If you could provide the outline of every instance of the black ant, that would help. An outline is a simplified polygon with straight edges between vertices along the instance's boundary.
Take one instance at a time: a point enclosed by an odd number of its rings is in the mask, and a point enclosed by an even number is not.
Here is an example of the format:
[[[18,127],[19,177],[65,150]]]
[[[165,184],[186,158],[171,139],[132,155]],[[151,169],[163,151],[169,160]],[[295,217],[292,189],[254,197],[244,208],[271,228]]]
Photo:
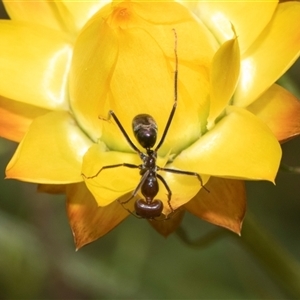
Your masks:
[[[174,47],[175,59],[174,92],[174,103],[162,136],[154,150],[152,149],[156,143],[158,127],[153,117],[147,114],[140,114],[134,117],[132,124],[133,132],[138,142],[146,151],[146,153],[139,150],[136,145],[132,142],[115,113],[111,109],[109,112],[109,118],[112,117],[130,146],[140,157],[142,161],[142,165],[136,165],[128,163],[123,163],[105,166],[102,167],[95,175],[88,177],[82,174],[86,179],[96,178],[104,169],[123,167],[140,169],[141,179],[137,186],[132,193],[131,197],[127,200],[123,202],[119,201],[123,206],[136,196],[140,189],[144,199],[135,200],[135,211],[137,218],[154,219],[161,216],[163,209],[163,201],[154,198],[158,193],[159,189],[158,180],[162,182],[168,193],[168,201],[167,202],[172,213],[174,211],[171,205],[171,200],[172,192],[164,178],[156,172],[161,171],[194,176],[197,177],[200,182],[201,186],[205,188],[201,176],[197,173],[193,172],[160,167],[156,165],[157,152],[163,144],[175,113],[177,105],[177,92],[178,70],[177,39],[177,33],[173,28],[175,39],[175,49]],[[132,212],[127,209],[132,215]]]

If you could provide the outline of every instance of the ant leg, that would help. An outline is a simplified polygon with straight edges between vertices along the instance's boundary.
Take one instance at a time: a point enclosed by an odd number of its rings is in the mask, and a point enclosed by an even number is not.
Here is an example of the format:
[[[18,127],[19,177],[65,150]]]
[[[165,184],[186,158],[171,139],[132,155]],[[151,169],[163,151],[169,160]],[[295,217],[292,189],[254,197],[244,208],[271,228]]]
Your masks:
[[[132,212],[128,209],[118,200],[118,201],[126,211],[135,217],[139,219],[141,219],[143,218],[139,216]]]
[[[168,172],[178,174],[187,175],[197,177],[200,183],[202,188],[203,188],[208,192],[210,192],[203,184],[202,178],[201,177],[198,173],[189,171],[180,170],[165,168],[159,168],[159,170]]]
[[[119,203],[126,209],[123,205],[129,202],[132,198],[136,196],[137,193],[145,181],[148,176],[150,171],[148,169],[142,177],[139,183],[132,193],[130,198],[127,200],[120,202],[122,201],[118,200]]]
[[[108,117],[106,118],[99,116],[97,117],[101,120],[108,121],[110,121],[111,117],[113,118],[123,135],[128,143],[134,151],[140,154],[141,154],[141,152],[135,145],[131,140],[128,135],[123,126],[116,115],[113,110],[109,110]]]
[[[103,117],[100,115],[98,115],[98,119],[109,122],[110,124],[111,122],[111,109],[108,113],[108,116],[107,117]]]
[[[91,176],[86,176],[86,175],[82,173],[81,175],[86,179],[90,179],[94,178],[98,176],[102,170],[107,169],[120,167],[124,166],[122,167],[133,168],[140,168],[140,166],[132,164],[126,163],[120,163],[122,164],[117,164],[113,165],[103,166],[95,175]]]
[[[172,192],[164,178],[159,174],[156,174],[157,178],[163,183],[165,187],[168,192],[168,200],[167,202],[170,209],[173,214],[174,210],[172,206],[171,207],[171,202]]]
[[[135,145],[131,140],[128,135],[123,126],[116,115],[111,109],[109,112],[109,116],[113,118],[119,128],[126,140],[133,150],[139,154],[141,154],[141,152]]]

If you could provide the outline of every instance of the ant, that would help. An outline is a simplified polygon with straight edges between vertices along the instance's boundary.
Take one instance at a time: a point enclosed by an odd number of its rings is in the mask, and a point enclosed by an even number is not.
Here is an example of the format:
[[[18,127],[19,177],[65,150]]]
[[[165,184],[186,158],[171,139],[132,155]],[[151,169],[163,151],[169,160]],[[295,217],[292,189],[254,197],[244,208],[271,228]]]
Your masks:
[[[138,142],[146,151],[146,153],[140,151],[137,147],[131,140],[115,113],[111,109],[109,112],[109,118],[112,117],[130,146],[140,157],[142,161],[142,165],[136,165],[128,163],[123,163],[111,165],[103,166],[95,175],[88,177],[83,174],[82,175],[87,179],[95,178],[105,169],[115,168],[120,167],[135,168],[140,170],[141,179],[137,186],[132,193],[131,197],[127,200],[119,203],[135,217],[148,219],[152,220],[161,216],[164,207],[162,201],[154,198],[158,194],[159,188],[158,180],[162,183],[166,189],[168,193],[167,195],[168,199],[167,203],[172,213],[175,212],[171,205],[172,192],[164,178],[156,172],[163,171],[178,174],[188,175],[197,177],[202,187],[203,187],[207,190],[204,186],[201,176],[197,173],[188,171],[166,168],[162,168],[156,165],[157,153],[164,142],[175,113],[177,105],[178,66],[177,43],[177,34],[174,28],[175,44],[174,50],[175,56],[174,94],[174,103],[162,136],[156,147],[152,149],[156,143],[158,130],[156,122],[153,117],[147,114],[140,114],[134,117],[132,124],[133,133]],[[137,199],[134,205],[135,209],[135,214],[124,207],[124,205],[137,195],[137,194],[140,189],[144,199]]]

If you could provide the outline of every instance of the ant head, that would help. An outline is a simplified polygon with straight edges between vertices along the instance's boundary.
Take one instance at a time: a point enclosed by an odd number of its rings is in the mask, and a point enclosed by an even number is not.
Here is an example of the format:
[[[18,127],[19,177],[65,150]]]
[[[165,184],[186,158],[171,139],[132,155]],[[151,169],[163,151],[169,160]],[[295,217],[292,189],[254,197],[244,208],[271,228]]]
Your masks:
[[[150,149],[151,148],[155,145],[157,137],[157,125],[153,117],[147,114],[140,114],[136,116],[135,116],[132,122],[132,126],[133,132],[137,140],[142,147],[146,149]]]
[[[162,201],[154,199],[151,203],[147,203],[144,199],[138,199],[135,203],[135,209],[136,215],[146,219],[153,219],[161,216],[163,208],[163,204]]]

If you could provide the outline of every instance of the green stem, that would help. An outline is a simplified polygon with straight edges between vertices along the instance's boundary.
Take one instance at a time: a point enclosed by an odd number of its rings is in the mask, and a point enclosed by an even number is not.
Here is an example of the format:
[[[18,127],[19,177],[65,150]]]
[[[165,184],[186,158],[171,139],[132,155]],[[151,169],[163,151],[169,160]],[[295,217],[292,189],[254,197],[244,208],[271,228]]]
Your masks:
[[[280,166],[280,171],[283,171],[297,175],[299,175],[300,173],[300,167],[294,167],[281,163]]]
[[[180,226],[176,231],[177,236],[181,239],[180,240],[189,246],[198,248],[205,247],[209,245],[228,234],[229,233],[225,230],[221,228],[217,228],[213,230],[205,235],[195,240],[192,240],[188,235],[186,231]]]
[[[300,263],[274,239],[274,237],[260,226],[256,222],[251,214],[247,213],[247,215],[243,227],[241,240],[246,247],[265,268],[269,272],[270,276],[286,293],[290,297],[297,299],[300,299]]]

